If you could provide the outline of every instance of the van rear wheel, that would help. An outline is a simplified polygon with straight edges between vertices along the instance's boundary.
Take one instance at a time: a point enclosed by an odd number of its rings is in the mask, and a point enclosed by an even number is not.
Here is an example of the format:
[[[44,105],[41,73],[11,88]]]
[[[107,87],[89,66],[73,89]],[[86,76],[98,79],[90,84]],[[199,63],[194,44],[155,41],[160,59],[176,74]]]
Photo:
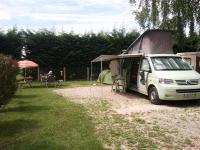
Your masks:
[[[150,102],[153,104],[158,105],[160,105],[162,102],[159,98],[157,90],[155,87],[151,87],[148,94]]]

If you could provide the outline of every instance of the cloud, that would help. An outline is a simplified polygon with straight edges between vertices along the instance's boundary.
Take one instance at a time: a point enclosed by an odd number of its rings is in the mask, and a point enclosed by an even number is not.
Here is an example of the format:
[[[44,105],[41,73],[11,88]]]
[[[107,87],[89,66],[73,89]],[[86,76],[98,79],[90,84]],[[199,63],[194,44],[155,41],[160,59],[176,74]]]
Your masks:
[[[119,27],[123,26],[129,28],[133,27],[136,28],[138,27],[135,21],[134,22],[134,17],[131,13],[131,8],[128,1],[120,0],[47,0],[49,1],[43,0],[15,0],[14,4],[12,0],[1,0],[0,7],[1,11],[0,14],[0,25],[5,27],[12,26],[16,25],[20,27],[25,27],[25,26],[38,29],[39,28],[49,28],[53,26],[57,28],[61,27],[66,29],[68,28],[76,30],[75,32],[83,32],[92,30],[97,32],[101,30],[110,30],[114,27]]]

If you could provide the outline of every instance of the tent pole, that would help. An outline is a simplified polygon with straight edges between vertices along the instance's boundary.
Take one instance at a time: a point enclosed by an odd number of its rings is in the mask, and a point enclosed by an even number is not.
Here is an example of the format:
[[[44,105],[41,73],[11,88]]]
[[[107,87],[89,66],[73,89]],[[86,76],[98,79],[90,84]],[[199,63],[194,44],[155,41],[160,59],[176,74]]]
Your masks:
[[[103,93],[102,80],[103,79],[101,74],[101,98],[102,96],[103,98]],[[101,73],[102,73],[103,66],[102,63],[102,57],[101,59]]]
[[[92,66],[92,61],[91,64],[91,76],[90,79],[92,83],[92,77],[93,73]]]
[[[90,71],[88,66],[87,69],[87,81],[90,81]]]

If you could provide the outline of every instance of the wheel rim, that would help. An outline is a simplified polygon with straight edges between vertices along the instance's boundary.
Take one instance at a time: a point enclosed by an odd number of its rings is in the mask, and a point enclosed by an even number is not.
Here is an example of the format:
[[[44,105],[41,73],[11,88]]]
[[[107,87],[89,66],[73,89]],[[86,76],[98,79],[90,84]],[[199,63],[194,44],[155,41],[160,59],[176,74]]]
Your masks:
[[[152,91],[150,95],[150,97],[151,101],[155,101],[156,97],[156,95],[155,91]]]

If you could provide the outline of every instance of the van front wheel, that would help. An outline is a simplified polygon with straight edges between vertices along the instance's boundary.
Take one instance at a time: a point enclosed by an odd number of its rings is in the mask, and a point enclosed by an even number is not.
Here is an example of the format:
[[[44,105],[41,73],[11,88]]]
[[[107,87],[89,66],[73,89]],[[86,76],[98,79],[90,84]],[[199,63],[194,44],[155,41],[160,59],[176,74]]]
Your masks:
[[[159,99],[159,98],[157,90],[155,87],[151,87],[148,94],[149,96],[149,100],[150,100],[152,104],[159,105],[163,102]]]

